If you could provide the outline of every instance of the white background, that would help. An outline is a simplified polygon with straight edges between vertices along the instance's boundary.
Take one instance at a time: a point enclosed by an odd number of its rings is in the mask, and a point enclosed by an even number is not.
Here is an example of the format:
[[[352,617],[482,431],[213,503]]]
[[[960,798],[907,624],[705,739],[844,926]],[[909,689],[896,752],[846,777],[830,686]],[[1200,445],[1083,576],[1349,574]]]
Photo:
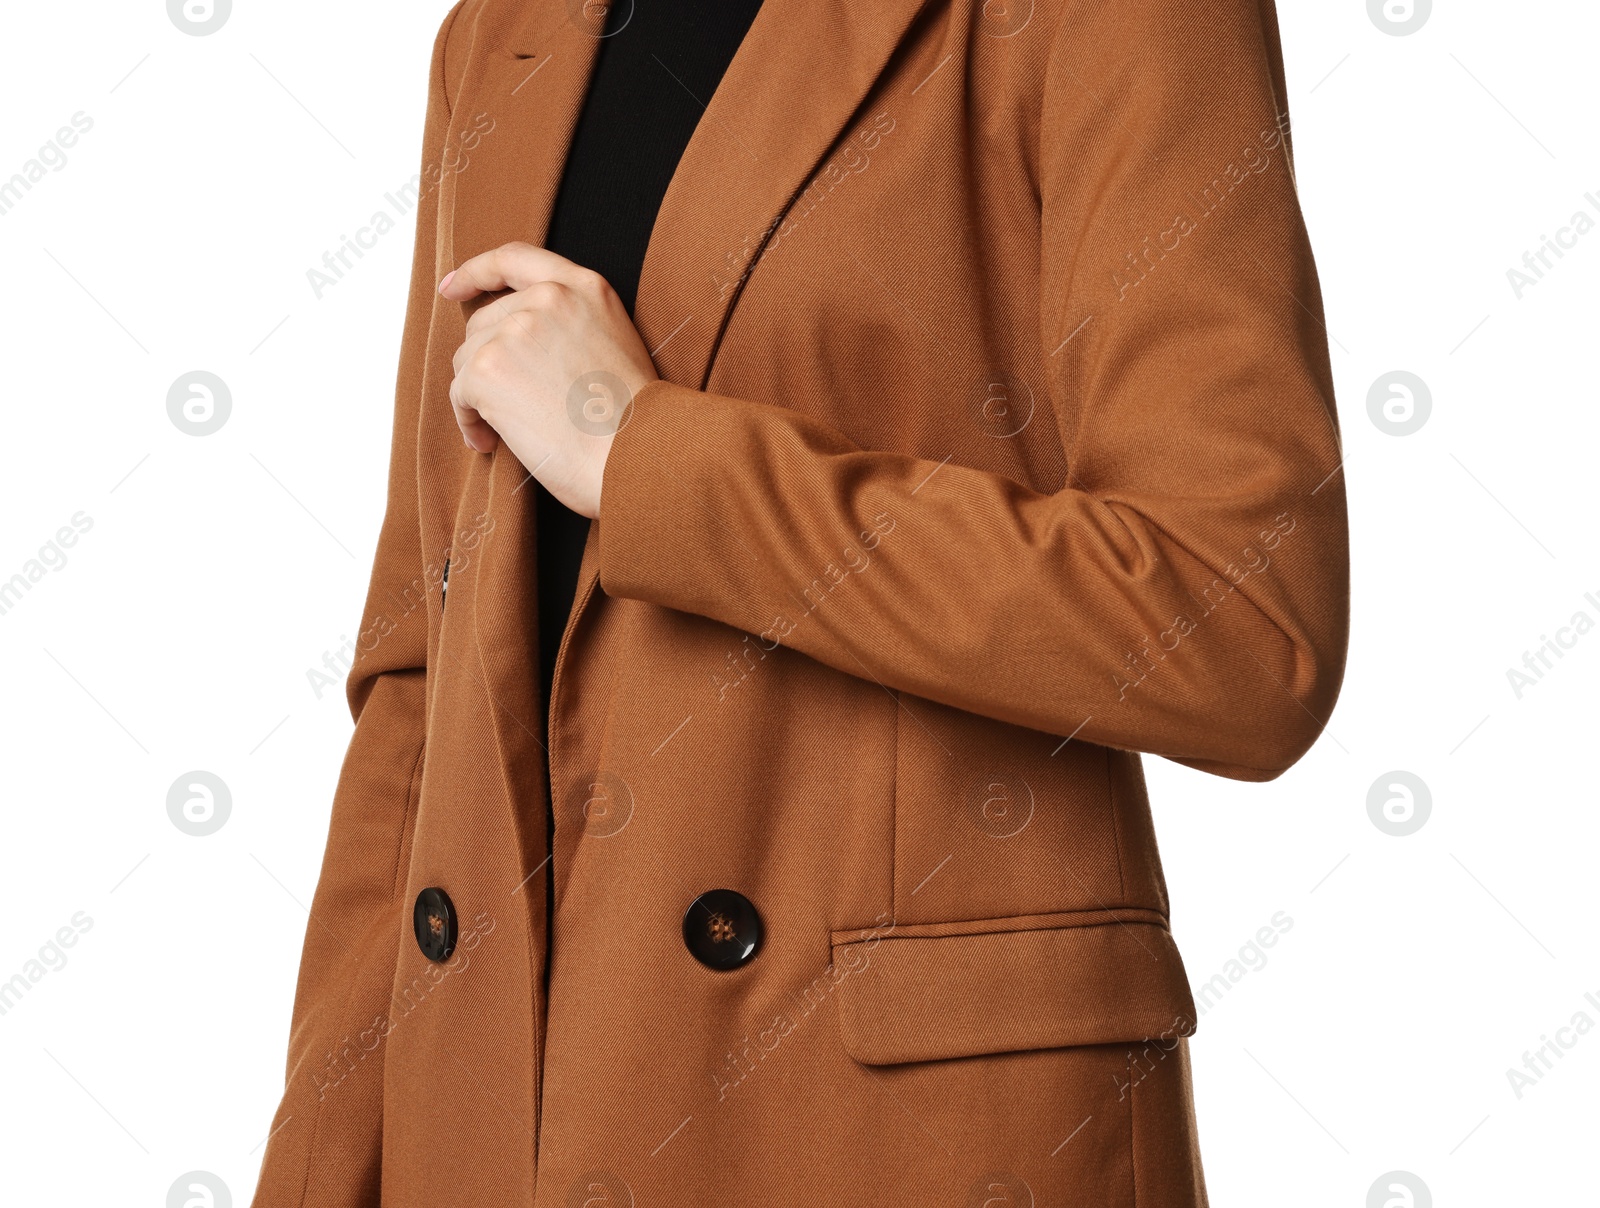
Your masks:
[[[217,35],[180,34],[158,0],[85,0],[72,6],[7,6],[0,181],[17,171],[79,111],[94,125],[0,222],[1,324],[10,390],[0,461],[0,581],[21,570],[78,512],[93,525],[0,621],[5,790],[0,982],[23,970],[74,916],[91,924],[0,1021],[4,1203],[161,1205],[180,1173],[214,1171],[246,1205],[279,1093],[295,970],[349,722],[341,685],[316,696],[306,678],[357,620],[382,509],[393,379],[410,253],[409,217],[319,301],[305,274],[416,173],[430,44],[448,0],[240,3]],[[1216,1205],[1360,1205],[1385,1171],[1410,1171],[1440,1205],[1593,1204],[1600,1028],[1582,1035],[1519,1097],[1506,1075],[1581,1011],[1600,1026],[1600,973],[1590,907],[1597,834],[1594,764],[1600,631],[1584,635],[1519,699],[1506,673],[1580,611],[1600,623],[1600,559],[1594,555],[1597,229],[1517,298],[1506,273],[1581,210],[1600,222],[1593,59],[1600,19],[1590,3],[1439,3],[1418,33],[1384,34],[1359,0],[1288,0],[1281,8],[1300,188],[1322,275],[1346,447],[1354,568],[1354,629],[1345,692],[1322,742],[1281,780],[1250,786],[1148,760],[1177,933],[1196,989],[1221,974],[1193,1045],[1198,1112],[1211,1195]],[[229,422],[205,440],[182,434],[166,416],[167,387],[193,368],[220,374],[233,391]],[[216,773],[233,792],[228,824],[204,840],[182,834],[166,817],[168,786],[196,768]],[[1393,369],[1417,374],[1430,388],[1433,411],[1419,432],[1396,437],[1368,417],[1368,388]],[[1368,817],[1369,789],[1398,769],[1422,778],[1433,800],[1425,826],[1396,838]],[[1261,961],[1247,946],[1278,911],[1293,921]]]

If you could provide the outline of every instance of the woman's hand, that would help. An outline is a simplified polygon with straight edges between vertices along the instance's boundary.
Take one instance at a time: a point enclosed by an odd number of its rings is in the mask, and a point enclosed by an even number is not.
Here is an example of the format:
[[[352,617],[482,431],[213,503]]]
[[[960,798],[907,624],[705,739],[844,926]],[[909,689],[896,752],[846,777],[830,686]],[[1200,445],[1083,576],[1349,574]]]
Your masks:
[[[444,297],[464,302],[483,294],[512,290],[484,304],[466,323],[466,339],[453,357],[455,376],[449,395],[467,447],[491,453],[499,440],[562,504],[593,520],[599,513],[603,471],[611,443],[637,390],[659,377],[645,346],[616,293],[600,275],[546,249],[515,241],[470,259],[444,278],[438,289]]]

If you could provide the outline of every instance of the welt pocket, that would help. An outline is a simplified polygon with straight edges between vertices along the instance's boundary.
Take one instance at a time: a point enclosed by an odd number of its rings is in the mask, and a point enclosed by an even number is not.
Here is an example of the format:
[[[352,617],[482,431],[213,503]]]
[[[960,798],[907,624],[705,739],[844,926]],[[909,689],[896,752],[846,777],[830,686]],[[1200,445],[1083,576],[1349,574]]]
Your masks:
[[[837,976],[838,1019],[844,1050],[861,1064],[882,1065],[1069,1046],[1156,1041],[1171,1043],[1194,1032],[1195,1006],[1179,953],[1163,917],[1155,911],[1111,909],[832,933],[832,954]]]

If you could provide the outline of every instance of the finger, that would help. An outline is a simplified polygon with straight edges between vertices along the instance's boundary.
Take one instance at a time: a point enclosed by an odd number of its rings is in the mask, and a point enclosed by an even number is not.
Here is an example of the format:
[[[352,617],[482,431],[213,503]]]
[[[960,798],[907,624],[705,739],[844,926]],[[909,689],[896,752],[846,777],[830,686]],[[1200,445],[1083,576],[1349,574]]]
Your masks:
[[[489,298],[467,318],[464,331],[468,338],[508,323],[514,323],[521,329],[531,333],[539,328],[539,312],[556,308],[564,299],[560,295],[572,296],[566,286],[544,279],[526,289]]]
[[[442,281],[439,290],[442,295],[455,301],[467,301],[479,295],[507,289],[522,290],[541,280],[552,280],[577,288],[590,272],[558,253],[523,242],[512,242],[470,258]]]
[[[476,355],[489,344],[499,342],[495,365],[500,368],[523,366],[542,355],[552,356],[551,347],[546,342],[550,333],[542,329],[538,316],[531,307],[512,311],[501,319],[475,327],[469,326],[462,342],[452,357],[452,370],[458,379]]]
[[[490,325],[477,331],[469,331],[465,339],[453,355],[452,362],[453,373],[458,376],[473,354],[495,334],[496,325]]]
[[[498,442],[498,434],[481,416],[478,411],[464,400],[458,383],[452,383],[450,394],[452,408],[466,446],[474,451],[484,453],[492,452]]]

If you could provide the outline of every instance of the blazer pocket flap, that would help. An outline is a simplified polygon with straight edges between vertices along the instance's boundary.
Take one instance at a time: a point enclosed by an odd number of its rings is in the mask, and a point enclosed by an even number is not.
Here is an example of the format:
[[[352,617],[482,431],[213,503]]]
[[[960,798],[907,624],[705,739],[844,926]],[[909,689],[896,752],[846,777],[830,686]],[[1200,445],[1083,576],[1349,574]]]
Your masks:
[[[1149,911],[1087,912],[1084,921],[1062,925],[1062,916],[903,928],[886,934],[835,933],[832,946],[843,1048],[862,1064],[881,1065],[1053,1047],[1175,1039],[1195,1032],[1195,1006],[1180,955],[1163,918]]]

